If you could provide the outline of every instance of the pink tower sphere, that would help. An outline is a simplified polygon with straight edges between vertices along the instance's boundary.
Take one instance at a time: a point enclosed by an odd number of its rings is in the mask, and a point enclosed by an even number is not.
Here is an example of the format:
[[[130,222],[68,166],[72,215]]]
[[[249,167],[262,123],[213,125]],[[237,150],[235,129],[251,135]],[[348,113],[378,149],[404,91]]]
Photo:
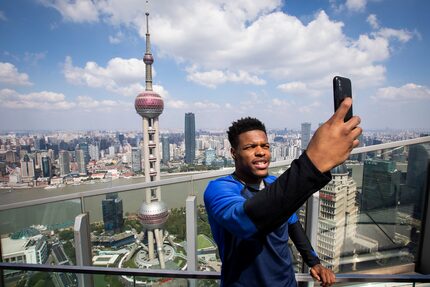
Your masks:
[[[142,116],[143,117],[151,118],[155,118],[157,117],[163,112],[164,106],[163,100],[156,92],[152,91],[144,91],[137,96],[135,100],[135,108],[138,114]]]

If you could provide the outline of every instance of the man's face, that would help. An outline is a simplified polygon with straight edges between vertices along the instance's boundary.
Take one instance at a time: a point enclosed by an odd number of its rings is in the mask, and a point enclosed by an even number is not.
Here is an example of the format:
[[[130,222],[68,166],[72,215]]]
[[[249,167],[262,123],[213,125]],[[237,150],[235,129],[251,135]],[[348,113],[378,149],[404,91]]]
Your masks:
[[[239,139],[237,148],[232,148],[231,152],[235,160],[235,165],[236,173],[239,178],[247,183],[258,183],[260,180],[268,175],[268,170],[271,157],[270,148],[266,133],[260,130],[252,130],[240,134],[238,138]]]

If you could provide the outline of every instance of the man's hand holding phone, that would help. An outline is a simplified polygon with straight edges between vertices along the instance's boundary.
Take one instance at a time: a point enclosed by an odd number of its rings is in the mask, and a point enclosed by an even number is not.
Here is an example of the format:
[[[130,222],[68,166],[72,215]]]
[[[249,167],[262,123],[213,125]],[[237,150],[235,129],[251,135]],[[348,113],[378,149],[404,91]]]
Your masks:
[[[306,153],[312,162],[319,171],[324,172],[329,171],[336,166],[344,162],[349,156],[352,149],[358,146],[359,142],[358,137],[362,134],[362,129],[358,126],[362,120],[357,116],[352,116],[352,97],[345,96],[336,107],[336,98],[335,101],[335,106],[336,110],[330,119],[318,128],[311,140],[307,148]]]

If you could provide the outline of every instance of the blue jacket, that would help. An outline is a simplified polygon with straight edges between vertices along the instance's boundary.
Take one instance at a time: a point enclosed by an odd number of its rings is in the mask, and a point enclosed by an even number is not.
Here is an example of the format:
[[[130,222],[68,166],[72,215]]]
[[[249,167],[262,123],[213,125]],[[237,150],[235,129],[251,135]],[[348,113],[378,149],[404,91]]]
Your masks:
[[[329,182],[331,178],[330,174],[321,174],[305,155],[294,161],[289,169],[277,179],[273,176],[265,177],[266,188],[258,192],[251,191],[232,175],[220,178],[210,182],[204,194],[204,199],[213,236],[218,246],[222,263],[221,286],[296,286],[295,276],[288,245],[289,229],[302,230],[294,211],[313,193]],[[298,241],[307,241],[298,244],[299,250],[304,257],[306,263],[311,266],[319,263],[318,258],[308,242],[306,236],[296,236]],[[273,207],[262,210],[256,210],[260,206],[266,206]],[[285,183],[288,179],[292,183]]]

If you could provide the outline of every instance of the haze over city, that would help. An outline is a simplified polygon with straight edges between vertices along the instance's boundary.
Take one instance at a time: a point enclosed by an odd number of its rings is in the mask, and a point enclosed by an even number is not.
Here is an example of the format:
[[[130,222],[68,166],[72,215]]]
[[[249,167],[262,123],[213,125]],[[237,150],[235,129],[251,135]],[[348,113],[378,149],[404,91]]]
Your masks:
[[[184,113],[196,113],[196,129],[223,130],[234,120],[243,116],[259,117],[270,128],[299,128],[302,122],[311,122],[313,128],[330,117],[333,109],[332,90],[332,79],[335,74],[351,78],[353,87],[354,112],[360,115],[364,129],[430,129],[430,95],[429,22],[430,2],[424,1],[236,1],[152,1],[147,5],[142,1],[108,1],[24,0],[17,4],[12,1],[2,1],[0,8],[0,130],[141,130],[141,120],[134,108],[134,98],[145,89],[145,66],[142,60],[145,49],[145,12],[149,10],[152,52],[154,56],[154,89],[164,98],[165,108],[160,118],[161,131],[184,130]]]

